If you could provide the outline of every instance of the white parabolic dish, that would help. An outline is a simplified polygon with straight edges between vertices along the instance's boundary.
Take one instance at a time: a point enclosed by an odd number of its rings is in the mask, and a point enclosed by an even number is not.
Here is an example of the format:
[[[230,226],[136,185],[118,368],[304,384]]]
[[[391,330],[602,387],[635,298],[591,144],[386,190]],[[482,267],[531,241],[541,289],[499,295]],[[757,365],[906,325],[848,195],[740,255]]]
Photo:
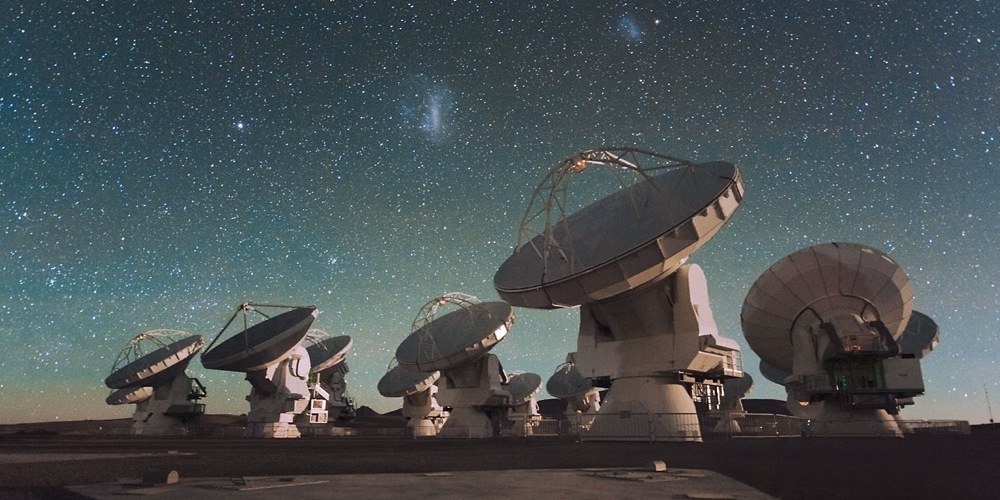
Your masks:
[[[353,344],[352,337],[344,335],[327,338],[307,346],[306,350],[310,358],[312,365],[310,373],[318,373],[336,366],[345,361]]]
[[[119,389],[138,387],[155,387],[168,383],[177,375],[184,372],[192,356],[198,352],[204,344],[203,338],[199,335],[191,335],[161,347],[117,369],[104,380],[108,388]],[[136,340],[143,339],[141,334]]]
[[[559,399],[568,399],[577,397],[585,394],[590,391],[593,387],[591,379],[583,377],[573,363],[565,363],[559,367],[548,380],[546,384],[546,390],[552,396]]]
[[[538,374],[532,373],[515,373],[510,375],[509,380],[505,387],[510,395],[510,405],[515,406],[525,404],[538,394],[541,389],[542,379]]]
[[[106,399],[106,404],[111,405],[136,404],[149,399],[153,395],[154,391],[153,387],[140,386],[138,387],[127,387],[113,391]]]
[[[245,372],[261,370],[284,358],[302,342],[314,320],[318,315],[318,311],[314,306],[295,308],[256,324],[231,337],[202,354],[201,361],[204,368],[230,371]]]
[[[518,248],[500,267],[494,276],[494,286],[502,298],[514,306],[540,308],[576,306],[611,297],[672,274],[722,227],[739,207],[744,189],[739,170],[731,163],[714,162],[675,166],[658,175],[633,184],[597,201],[551,225],[549,234],[540,234]]]
[[[377,384],[377,389],[382,396],[392,398],[409,396],[421,392],[430,388],[440,378],[440,372],[436,371],[428,373],[409,369],[401,365],[396,365],[385,374],[383,376]]]
[[[507,334],[514,321],[514,310],[508,303],[496,301],[471,304],[434,319],[411,333],[396,349],[396,358],[398,363],[422,372],[444,371],[476,361],[484,355]]]
[[[741,315],[743,330],[748,343],[762,360],[778,370],[791,373],[793,369],[793,347],[790,334],[799,322],[805,325],[840,314],[856,314],[866,321],[881,321],[895,340],[903,333],[911,314],[913,297],[911,282],[896,262],[879,250],[853,243],[828,243],[799,250],[776,262],[757,279],[746,296]]]

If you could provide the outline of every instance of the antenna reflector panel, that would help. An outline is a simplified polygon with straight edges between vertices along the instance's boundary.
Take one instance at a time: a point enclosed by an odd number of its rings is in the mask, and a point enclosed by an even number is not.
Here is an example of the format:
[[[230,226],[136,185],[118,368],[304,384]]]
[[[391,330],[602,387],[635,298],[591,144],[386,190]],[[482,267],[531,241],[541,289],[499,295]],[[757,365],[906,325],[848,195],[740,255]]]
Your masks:
[[[312,367],[310,373],[318,373],[336,366],[345,361],[353,344],[352,337],[346,336],[340,336],[328,337],[324,339],[318,339],[306,348],[307,352],[312,363]]]
[[[440,377],[440,371],[429,372],[431,373],[412,370],[397,364],[384,375],[378,383],[377,389],[382,396],[392,398],[409,396],[429,389]]]
[[[106,399],[107,405],[114,405],[135,404],[140,403],[152,397],[154,391],[153,387],[142,386],[136,387],[127,387],[113,391]]]
[[[738,169],[730,163],[717,162],[698,164],[636,149],[600,149],[581,152],[553,168],[535,192],[520,226],[523,239],[512,255],[500,267],[494,277],[494,286],[504,300],[518,307],[548,308],[580,305],[608,298],[661,279],[675,272],[691,254],[703,245],[730,219],[741,203],[744,186]],[[623,171],[639,174],[639,180],[571,214],[565,214],[568,180],[583,171],[589,163],[610,167],[620,179]],[[544,226],[534,235],[527,228],[533,223]]]
[[[107,387],[114,389],[141,387],[154,387],[168,383],[176,376],[184,372],[192,356],[202,348],[204,341],[200,335],[193,335],[174,330],[152,330],[143,333],[134,338],[119,355],[112,372],[105,380]],[[156,347],[154,351],[143,354],[143,350],[152,347]],[[176,341],[175,338],[182,335],[187,336]]]
[[[792,372],[780,370],[767,363],[764,361],[760,361],[759,365],[759,369],[763,377],[769,381],[784,386],[786,378],[790,377]]]
[[[428,321],[411,333],[396,349],[396,358],[399,364],[415,370],[428,373],[440,370],[446,370],[474,362],[483,356],[507,334],[514,321],[514,310],[507,302],[463,302],[460,308]]]
[[[757,279],[746,296],[741,315],[745,336],[752,349],[765,361],[776,369],[791,372],[793,356],[791,333],[795,328],[808,328],[839,316],[856,314],[865,321],[881,321],[895,340],[901,335],[911,314],[913,295],[911,283],[898,264],[885,254],[873,248],[853,243],[828,243],[799,250],[776,262]]]
[[[568,399],[577,397],[585,394],[593,388],[591,379],[583,377],[583,376],[573,363],[564,363],[557,368],[555,372],[551,375],[546,384],[546,390],[552,396],[559,399]]]
[[[318,315],[318,310],[312,306],[297,307],[249,327],[210,349],[201,356],[202,365],[208,369],[242,372],[249,372],[263,369],[286,357],[303,341],[312,323]]]

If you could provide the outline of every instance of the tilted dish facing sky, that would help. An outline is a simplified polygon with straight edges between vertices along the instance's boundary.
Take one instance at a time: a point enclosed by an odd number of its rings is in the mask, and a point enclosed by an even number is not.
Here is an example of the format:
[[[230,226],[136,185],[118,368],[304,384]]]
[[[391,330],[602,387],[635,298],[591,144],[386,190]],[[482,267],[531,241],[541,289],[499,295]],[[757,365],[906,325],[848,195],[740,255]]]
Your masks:
[[[662,172],[649,169],[657,165],[637,165],[646,170],[638,181],[571,213],[562,213],[562,199],[550,200],[541,210],[539,198],[552,199],[559,191],[571,191],[567,178],[585,173],[575,171],[572,158],[556,166],[550,174],[564,177],[551,187],[540,186],[528,207],[521,231],[535,212],[547,222],[540,233],[521,245],[500,267],[494,276],[494,285],[502,298],[516,306],[542,308],[575,306],[611,297],[673,273],[729,220],[742,201],[743,183],[737,168],[732,164],[715,162],[698,165],[683,161],[673,162]],[[662,160],[653,153],[611,150],[584,151],[574,158],[582,171],[595,155],[605,168],[623,168],[617,165],[605,166],[609,153],[616,160],[635,164],[640,156],[647,160]]]
[[[401,364],[423,372],[431,372],[459,367],[477,360],[488,352],[506,336],[514,320],[514,310],[507,302],[494,301],[469,304],[436,317],[413,332],[401,342],[396,351],[396,359]]]
[[[114,389],[124,389],[140,387],[155,387],[169,382],[179,374],[184,373],[193,356],[199,352],[204,344],[204,339],[199,335],[191,335],[184,332],[165,330],[144,332],[131,340],[119,355],[118,361],[121,365],[115,365],[111,374],[104,379],[105,386]]]
[[[318,314],[318,310],[312,306],[307,307],[297,307],[265,319],[242,330],[216,344],[214,339],[201,357],[202,364],[205,368],[218,370],[244,372],[261,370],[275,364],[299,346],[305,338],[310,326]]]

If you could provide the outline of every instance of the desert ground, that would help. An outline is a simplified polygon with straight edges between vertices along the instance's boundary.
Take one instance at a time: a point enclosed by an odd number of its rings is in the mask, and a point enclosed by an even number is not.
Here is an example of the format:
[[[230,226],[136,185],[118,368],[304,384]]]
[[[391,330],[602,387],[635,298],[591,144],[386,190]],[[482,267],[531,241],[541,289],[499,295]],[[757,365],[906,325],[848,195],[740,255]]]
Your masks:
[[[247,439],[240,437],[176,437],[108,436],[109,429],[128,427],[128,419],[11,425],[0,427],[0,498],[76,498],[65,486],[142,478],[149,470],[176,470],[180,477],[237,477],[242,476],[360,474],[494,470],[499,474],[516,469],[564,469],[606,467],[640,467],[659,459],[670,467],[714,470],[776,497],[785,499],[1000,498],[1000,425],[973,426],[971,435],[917,435],[904,438],[796,438],[707,440],[701,443],[584,442],[568,437],[528,437],[475,440],[409,439],[379,436],[373,431],[351,436],[290,439]],[[369,427],[394,424],[382,421]]]

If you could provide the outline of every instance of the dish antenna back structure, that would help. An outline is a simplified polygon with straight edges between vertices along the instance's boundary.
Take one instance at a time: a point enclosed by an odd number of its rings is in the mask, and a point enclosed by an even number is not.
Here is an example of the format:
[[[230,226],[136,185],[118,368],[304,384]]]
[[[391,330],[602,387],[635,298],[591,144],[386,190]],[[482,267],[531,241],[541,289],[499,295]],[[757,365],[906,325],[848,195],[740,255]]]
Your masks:
[[[247,303],[240,306],[201,356],[202,364],[205,368],[246,373],[246,379],[252,386],[251,392],[246,398],[250,405],[245,432],[246,437],[295,438],[301,435],[294,422],[296,416],[308,412],[311,395],[308,383],[311,366],[309,355],[302,343],[319,311],[313,306],[289,306]],[[216,345],[219,339],[240,315],[244,329]],[[288,309],[274,316],[263,313],[260,308]],[[254,313],[266,319],[255,324],[251,318]]]
[[[203,337],[182,331],[160,329],[143,332],[129,341],[116,358],[111,373],[104,381],[106,386],[115,390],[105,399],[108,405],[135,404],[132,433],[146,435],[174,435],[186,433],[186,425],[197,421],[204,412],[206,406],[198,401],[207,394],[198,379],[187,376],[186,369],[191,359],[204,345]]]
[[[578,153],[553,167],[535,190],[521,223],[517,248],[495,273],[494,286],[502,298],[514,306],[544,309],[580,306],[580,325],[575,363],[582,376],[611,387],[586,438],[591,439],[630,440],[702,440],[693,398],[712,400],[724,378],[743,375],[738,343],[720,336],[709,307],[706,278],[698,265],[685,265],[687,259],[727,223],[741,204],[744,188],[739,170],[733,164],[718,162],[700,164],[638,149],[594,149]],[[570,199],[570,181],[594,170],[611,174],[613,191],[588,205]],[[623,425],[620,415],[637,415],[654,427]],[[574,189],[572,194],[594,199],[594,188]]]
[[[801,249],[776,262],[755,281],[744,302],[741,316],[744,333],[752,349],[760,356],[768,378],[781,379],[788,396],[788,406],[793,415],[810,420],[807,432],[817,435],[848,435],[901,436],[901,431],[893,418],[902,406],[912,404],[913,397],[924,392],[919,360],[937,341],[937,327],[929,318],[912,310],[913,292],[910,280],[897,263],[885,254],[873,248],[853,243],[829,243]],[[909,325],[915,321],[912,334],[906,334]]]
[[[428,302],[422,307],[412,325],[411,332],[397,348],[395,357],[399,364],[409,370],[426,374],[439,373],[437,400],[451,412],[437,435],[443,438],[486,438],[498,435],[511,402],[511,395],[502,385],[508,381],[498,358],[488,352],[506,336],[514,320],[514,309],[506,302],[482,302],[476,297],[459,293],[449,293]],[[445,312],[443,306],[451,311]]]
[[[347,389],[346,376],[349,370],[346,360],[353,344],[352,338],[346,335],[334,336],[318,329],[311,329],[307,334],[305,343],[311,366],[309,384],[311,397],[308,412],[298,416],[300,431],[305,424],[319,425],[318,429],[328,430],[329,417],[332,412],[334,422],[353,418],[354,412],[353,403],[346,393]]]

